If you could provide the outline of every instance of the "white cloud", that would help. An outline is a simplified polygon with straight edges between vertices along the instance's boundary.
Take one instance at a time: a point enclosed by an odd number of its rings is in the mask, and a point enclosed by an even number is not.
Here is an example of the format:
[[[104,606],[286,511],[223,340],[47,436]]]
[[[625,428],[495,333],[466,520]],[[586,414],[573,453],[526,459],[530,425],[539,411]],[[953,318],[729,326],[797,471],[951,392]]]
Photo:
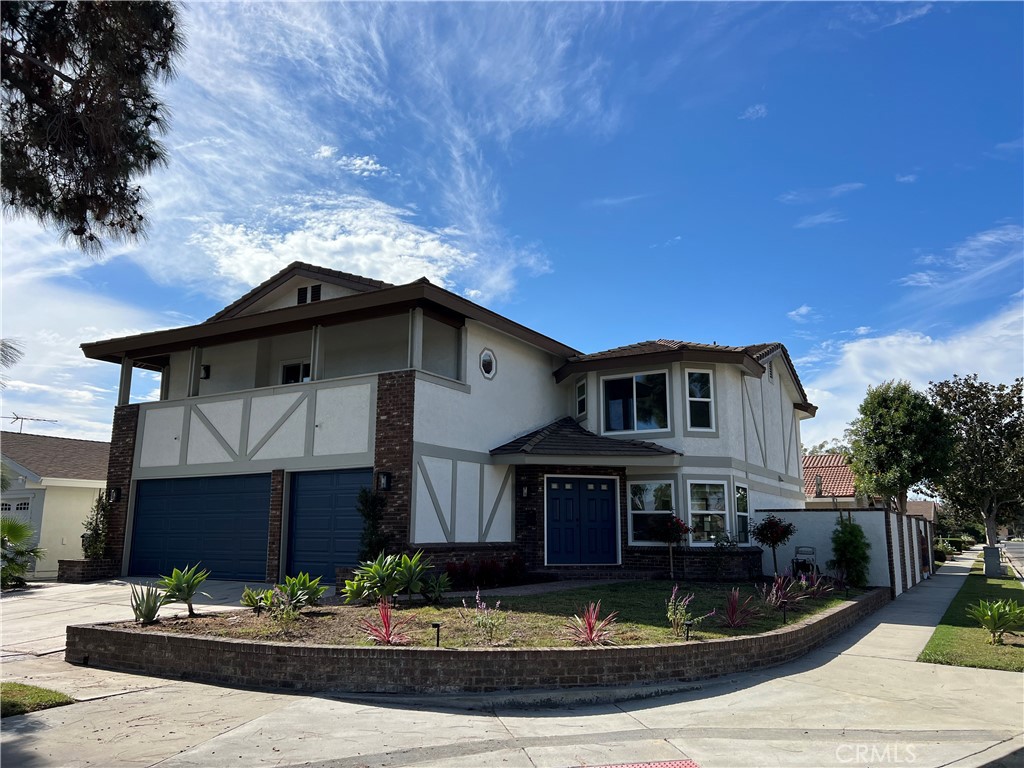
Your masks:
[[[856,182],[836,185],[827,189],[827,196],[833,198],[841,196],[850,192],[862,190],[866,186],[864,183]]]
[[[933,4],[927,3],[905,11],[898,11],[892,19],[883,25],[883,27],[890,27],[899,25],[922,17],[928,14],[932,10]]]
[[[911,273],[897,281],[900,285],[931,289],[920,296],[934,306],[942,302],[957,303],[977,296],[979,291],[988,291],[996,295],[1005,288],[1005,273],[1012,268],[1016,271],[1015,279],[1019,285],[1021,265],[1024,261],[1024,228],[1015,224],[1002,224],[972,235],[942,253],[931,253],[918,257],[917,263],[929,265],[929,270]]]
[[[908,184],[915,183],[918,178],[918,174],[897,174],[894,179],[899,183]]]
[[[942,338],[911,331],[900,331],[882,336],[855,340],[842,344],[829,367],[815,376],[804,381],[809,399],[819,407],[818,416],[801,424],[802,439],[806,445],[842,435],[849,422],[854,419],[868,387],[893,379],[908,380],[917,390],[926,391],[929,382],[950,379],[954,374],[965,375],[976,372],[984,381],[1010,382],[1024,370],[1024,304],[1018,301],[992,317]]]
[[[870,326],[859,326],[853,330],[853,334],[859,336],[863,336],[871,333],[872,329]]]
[[[865,188],[866,184],[859,182],[848,182],[824,188],[790,190],[779,195],[775,200],[785,204],[805,204],[838,197]]]
[[[591,199],[586,202],[586,206],[597,207],[620,207],[644,198],[648,195],[640,194],[635,194],[616,197],[606,197]]]
[[[804,323],[818,318],[818,315],[811,306],[804,304],[799,307],[787,313],[787,317],[791,320],[800,323]]]
[[[911,273],[897,281],[901,285],[912,287],[930,287],[938,284],[938,277],[937,273],[930,271]]]
[[[333,158],[337,152],[337,147],[326,145],[322,145],[312,154],[312,158],[320,160],[325,160]]]
[[[738,116],[738,119],[743,120],[758,120],[767,117],[768,111],[765,104],[756,104],[746,108],[746,110]]]
[[[1000,143],[996,145],[996,149],[1003,152],[1014,152],[1024,149],[1024,136],[1012,141]]]
[[[379,163],[376,157],[372,155],[356,156],[347,155],[342,157],[337,161],[337,165],[343,170],[353,175],[365,178],[370,177],[388,175],[389,169]]]
[[[838,223],[846,221],[842,214],[834,210],[829,210],[818,214],[802,217],[793,227],[799,229],[820,226],[826,224]]]

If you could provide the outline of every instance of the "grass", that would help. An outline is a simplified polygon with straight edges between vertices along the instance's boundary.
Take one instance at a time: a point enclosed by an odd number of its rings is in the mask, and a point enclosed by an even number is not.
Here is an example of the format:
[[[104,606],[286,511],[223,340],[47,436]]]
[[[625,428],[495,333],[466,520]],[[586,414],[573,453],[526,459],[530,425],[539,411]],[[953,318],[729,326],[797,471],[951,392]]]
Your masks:
[[[433,646],[435,642],[434,622],[442,623],[441,644],[447,648],[494,646],[523,648],[572,646],[572,640],[565,624],[591,601],[601,601],[601,617],[617,610],[614,640],[617,645],[674,643],[683,639],[674,636],[667,620],[665,603],[672,590],[672,581],[638,581],[582,588],[526,597],[483,597],[492,610],[500,599],[493,635],[489,641],[485,630],[475,620],[475,600],[468,598],[464,609],[461,599],[450,598],[444,606],[431,606],[399,600],[398,619],[410,619],[403,632],[411,637],[413,646]],[[166,619],[147,629],[248,639],[350,645],[369,645],[368,637],[357,627],[360,619],[367,616],[376,622],[376,609],[364,606],[327,606],[304,610],[296,619],[284,621],[247,612],[213,615],[196,619]],[[765,611],[744,629],[723,628],[716,615],[705,620],[690,637],[702,639],[757,634],[783,626],[781,612]],[[734,585],[681,586],[681,594],[696,593],[690,611],[700,616],[713,610],[723,613],[727,594]],[[789,607],[790,623],[842,602],[840,597],[802,601]],[[741,600],[755,592],[752,585],[741,586]]]
[[[61,693],[47,689],[19,683],[5,682],[0,684],[0,717],[5,718],[9,716],[19,715],[75,703],[73,699]]]
[[[988,578],[984,576],[983,558],[979,556],[961,588],[953,600],[918,659],[922,662],[968,667],[1024,672],[1024,637],[1020,633],[1004,635],[1004,645],[993,645],[988,642],[991,634],[966,615],[967,608],[981,600],[1009,599],[1024,603],[1024,586],[1014,578]]]

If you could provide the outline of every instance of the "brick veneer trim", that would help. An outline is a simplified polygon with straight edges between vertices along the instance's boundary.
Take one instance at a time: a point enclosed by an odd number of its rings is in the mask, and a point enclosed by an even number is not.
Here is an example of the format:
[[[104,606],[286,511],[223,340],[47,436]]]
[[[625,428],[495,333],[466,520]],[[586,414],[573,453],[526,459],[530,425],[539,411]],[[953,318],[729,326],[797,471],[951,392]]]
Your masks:
[[[65,583],[82,583],[99,580],[113,579],[120,576],[120,562],[112,559],[79,560],[59,559],[57,581]]]
[[[125,630],[109,625],[68,626],[65,661],[121,671],[251,688],[394,693],[433,692],[479,692],[541,688],[557,688],[696,680],[769,667],[796,659],[857,623],[890,601],[886,589],[877,589],[802,621],[762,635],[664,645],[574,649],[452,649],[299,645]]]
[[[121,492],[120,500],[109,504],[108,524],[105,557],[116,562],[117,576],[122,572],[125,549],[130,493],[132,481],[135,451],[140,408],[138,404],[115,407],[107,473],[107,489],[119,488]]]

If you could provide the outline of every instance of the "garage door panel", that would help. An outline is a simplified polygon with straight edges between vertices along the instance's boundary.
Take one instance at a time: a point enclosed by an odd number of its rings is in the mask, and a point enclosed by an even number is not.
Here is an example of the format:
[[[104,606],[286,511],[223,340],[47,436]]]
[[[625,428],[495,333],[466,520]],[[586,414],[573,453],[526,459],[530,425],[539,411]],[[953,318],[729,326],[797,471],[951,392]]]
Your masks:
[[[213,578],[264,581],[265,575],[269,521],[270,475],[256,475],[140,481],[137,487],[129,574],[151,576],[201,562],[203,567],[209,569]]]
[[[308,572],[313,578],[320,576],[325,584],[334,583],[336,566],[348,567],[356,565],[357,561],[363,522],[356,506],[360,489],[372,486],[372,469],[325,471],[292,474],[289,513],[289,535],[287,573],[293,575],[301,571]]]

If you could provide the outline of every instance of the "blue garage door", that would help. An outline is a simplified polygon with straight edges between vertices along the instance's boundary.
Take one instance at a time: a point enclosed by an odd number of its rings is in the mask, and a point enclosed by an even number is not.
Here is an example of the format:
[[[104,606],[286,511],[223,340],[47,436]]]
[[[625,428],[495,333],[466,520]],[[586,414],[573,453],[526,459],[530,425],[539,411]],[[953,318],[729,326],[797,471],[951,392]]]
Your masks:
[[[289,556],[287,562],[288,576],[307,571],[312,577],[322,576],[322,584],[335,584],[335,566],[351,567],[357,564],[363,522],[356,505],[360,489],[372,486],[372,469],[358,469],[321,472],[298,473],[292,474],[289,513]]]
[[[140,481],[137,486],[129,575],[147,576],[170,573],[174,567],[182,568],[199,562],[211,572],[211,578],[258,581],[265,581],[268,543],[268,520],[270,504],[270,474]]]

